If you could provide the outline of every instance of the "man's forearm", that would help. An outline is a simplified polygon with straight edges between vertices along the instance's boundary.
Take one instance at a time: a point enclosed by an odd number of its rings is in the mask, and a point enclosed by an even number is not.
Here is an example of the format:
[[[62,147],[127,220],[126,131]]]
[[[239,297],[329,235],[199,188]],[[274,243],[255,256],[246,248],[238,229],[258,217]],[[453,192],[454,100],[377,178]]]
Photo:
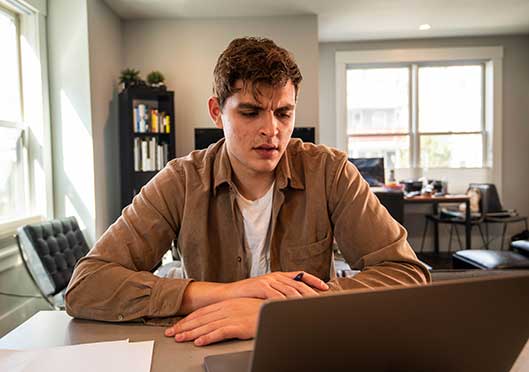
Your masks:
[[[231,298],[229,288],[230,284],[207,282],[199,282],[195,281],[190,283],[186,288],[184,292],[182,301],[179,312],[180,315],[185,315],[205,306]]]

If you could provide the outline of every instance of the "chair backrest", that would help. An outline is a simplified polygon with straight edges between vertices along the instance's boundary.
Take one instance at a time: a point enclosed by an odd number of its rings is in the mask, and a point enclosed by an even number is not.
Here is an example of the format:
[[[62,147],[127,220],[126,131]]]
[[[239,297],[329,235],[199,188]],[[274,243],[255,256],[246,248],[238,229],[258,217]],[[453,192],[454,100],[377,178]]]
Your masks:
[[[46,296],[52,296],[62,291],[68,284],[77,261],[88,253],[89,248],[74,216],[23,226],[17,229],[17,236],[23,259],[25,264],[40,290]]]
[[[471,183],[468,188],[476,188],[480,190],[481,194],[480,205],[481,211],[484,215],[488,213],[500,212],[503,211],[498,192],[494,184],[486,183]]]

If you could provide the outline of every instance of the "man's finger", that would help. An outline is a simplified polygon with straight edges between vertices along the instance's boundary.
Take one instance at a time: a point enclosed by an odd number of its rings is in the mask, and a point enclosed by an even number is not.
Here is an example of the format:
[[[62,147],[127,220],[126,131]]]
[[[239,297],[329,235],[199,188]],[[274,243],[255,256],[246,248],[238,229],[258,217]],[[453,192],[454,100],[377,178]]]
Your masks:
[[[302,295],[297,289],[290,286],[288,282],[286,283],[282,282],[278,280],[274,282],[270,282],[270,286],[279,292],[280,292],[287,298],[297,298],[302,297]]]
[[[197,317],[193,319],[189,320],[185,322],[179,322],[173,326],[174,334],[176,334],[198,328],[209,323],[210,323],[228,318],[224,312],[215,311],[206,314],[200,317]]]
[[[180,328],[185,326],[185,324],[198,318],[217,312],[221,308],[216,304],[212,304],[196,310],[188,315],[184,318],[178,321],[172,326],[168,328],[164,331],[165,336],[171,337],[178,333]]]
[[[278,277],[278,281],[287,286],[294,287],[299,292],[301,296],[315,296],[319,294],[310,286],[302,282],[297,282],[285,277]]]
[[[176,342],[184,342],[194,340],[204,335],[212,332],[224,326],[226,322],[223,318],[222,320],[219,320],[205,324],[197,328],[188,331],[177,333],[174,338]]]
[[[226,339],[233,338],[237,338],[237,326],[224,326],[226,327],[219,328],[207,334],[201,336],[197,338],[193,343],[197,346],[203,346],[218,342]]]
[[[312,287],[320,290],[324,290],[324,291],[329,289],[328,285],[320,279],[313,275],[306,272],[302,272],[304,273],[301,280],[305,283]],[[287,277],[293,280],[295,276],[299,274],[301,272],[292,272],[288,273],[284,273],[283,277]]]
[[[266,288],[265,289],[265,295],[267,299],[284,299],[287,297],[280,291],[279,291],[271,286],[270,283],[268,283]]]

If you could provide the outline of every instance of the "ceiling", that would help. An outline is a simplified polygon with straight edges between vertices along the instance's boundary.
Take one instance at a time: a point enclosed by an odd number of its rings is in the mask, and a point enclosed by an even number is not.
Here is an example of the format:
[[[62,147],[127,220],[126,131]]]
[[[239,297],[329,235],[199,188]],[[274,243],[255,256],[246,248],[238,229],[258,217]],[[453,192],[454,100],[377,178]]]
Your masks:
[[[104,0],[122,19],[149,19],[172,18],[176,19],[265,16],[318,15],[319,40],[323,42],[332,41],[376,40],[391,39],[510,34],[529,34],[529,0]],[[429,23],[432,28],[426,31],[419,31],[419,25]]]

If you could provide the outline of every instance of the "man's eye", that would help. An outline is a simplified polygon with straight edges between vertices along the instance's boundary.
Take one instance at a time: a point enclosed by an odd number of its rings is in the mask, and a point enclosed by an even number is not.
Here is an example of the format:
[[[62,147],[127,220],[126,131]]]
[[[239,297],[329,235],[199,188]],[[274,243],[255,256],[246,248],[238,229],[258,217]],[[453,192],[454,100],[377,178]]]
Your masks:
[[[290,118],[291,114],[287,112],[280,112],[276,114],[279,118]]]
[[[245,111],[241,112],[242,115],[246,117],[254,117],[258,115],[258,112],[256,111]]]

